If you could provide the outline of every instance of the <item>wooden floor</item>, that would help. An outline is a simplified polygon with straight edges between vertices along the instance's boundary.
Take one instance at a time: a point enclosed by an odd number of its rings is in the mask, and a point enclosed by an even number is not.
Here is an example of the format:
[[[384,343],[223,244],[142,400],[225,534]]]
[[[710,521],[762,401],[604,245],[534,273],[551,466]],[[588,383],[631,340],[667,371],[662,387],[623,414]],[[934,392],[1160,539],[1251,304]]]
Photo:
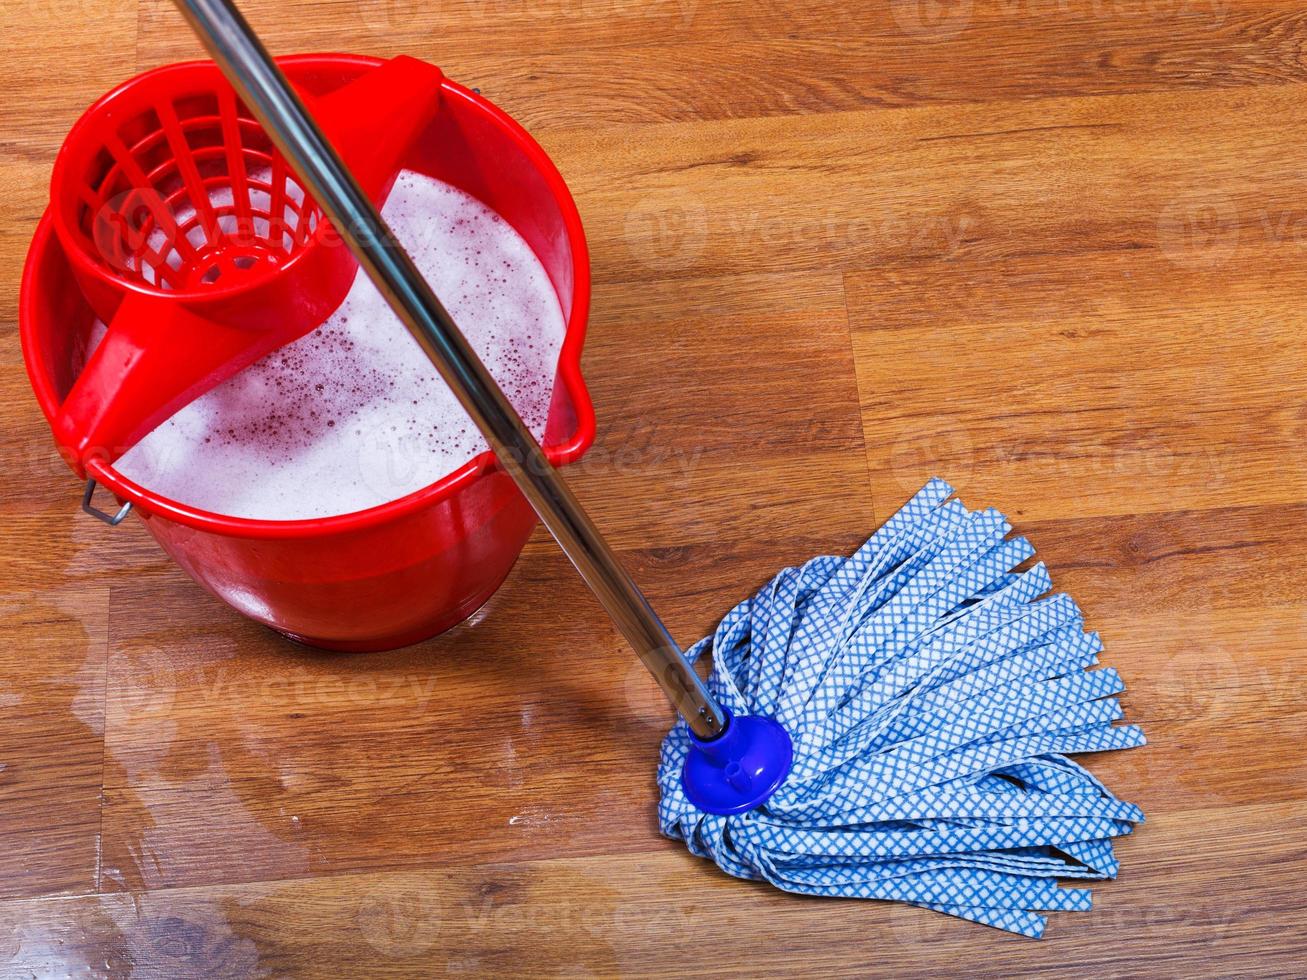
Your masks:
[[[1006,510],[1101,632],[1150,747],[1091,760],[1113,789],[1144,807],[1149,821],[1121,845],[1122,878],[1095,889],[1095,912],[1057,915],[1039,943],[903,906],[799,899],[730,879],[656,832],[653,768],[671,714],[551,542],[538,532],[506,585],[475,623],[400,653],[353,657],[308,654],[217,604],[164,558],[135,519],[114,532],[77,512],[78,484],[58,461],[23,375],[15,321],[17,280],[62,135],[92,99],[136,71],[199,51],[166,0],[6,0],[0,18],[0,433],[0,976],[494,976],[916,975],[1289,976],[1307,964],[1307,332],[1307,15],[1295,0],[939,0],[760,2],[756,0],[414,0],[251,2],[245,8],[276,51],[340,50],[424,56],[516,115],[552,154],[576,195],[591,240],[596,291],[585,367],[598,404],[600,440],[574,482],[682,641],[692,641],[782,565],[853,548],[931,474],[952,480],[969,504]]]

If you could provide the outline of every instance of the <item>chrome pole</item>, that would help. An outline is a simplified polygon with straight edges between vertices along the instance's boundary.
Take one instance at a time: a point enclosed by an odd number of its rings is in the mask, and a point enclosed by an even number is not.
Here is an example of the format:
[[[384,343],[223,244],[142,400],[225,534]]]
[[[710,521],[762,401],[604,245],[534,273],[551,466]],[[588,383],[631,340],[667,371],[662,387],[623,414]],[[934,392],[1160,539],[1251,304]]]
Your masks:
[[[479,359],[410,258],[311,117],[303,103],[238,10],[229,0],[174,0],[206,48],[351,249],[367,273],[434,364],[512,478],[650,672],[699,738],[711,741],[723,732],[727,719],[665,627]]]

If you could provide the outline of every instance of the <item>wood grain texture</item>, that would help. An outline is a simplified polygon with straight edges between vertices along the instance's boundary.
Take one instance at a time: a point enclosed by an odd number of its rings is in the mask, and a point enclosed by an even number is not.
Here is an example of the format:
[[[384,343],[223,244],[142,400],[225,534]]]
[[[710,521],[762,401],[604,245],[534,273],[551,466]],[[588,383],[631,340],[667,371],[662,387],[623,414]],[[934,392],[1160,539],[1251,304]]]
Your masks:
[[[931,474],[951,479],[970,504],[1003,508],[1083,608],[1127,682],[1126,711],[1151,737],[1146,749],[1093,758],[1093,769],[1150,817],[1120,848],[1122,879],[1096,888],[1093,913],[1055,916],[1046,940],[1034,943],[911,908],[796,898],[728,878],[657,835],[653,766],[672,713],[551,542],[537,532],[504,587],[475,619],[437,640],[388,654],[341,657],[296,648],[220,606],[165,559],[136,521],[111,532],[86,518],[26,386],[16,332],[17,281],[61,138],[86,104],[134,71],[199,53],[166,0],[11,0],[0,17],[0,522],[0,975],[109,977],[875,975],[1293,976],[1307,963],[1307,768],[1307,353],[1307,178],[1300,147],[1307,124],[1307,14],[1286,0],[892,0],[879,4],[664,0],[253,2],[242,5],[276,51],[343,50],[423,56],[491,97],[533,129],[573,187],[591,239],[596,288],[585,366],[601,420],[598,444],[570,475],[678,637],[689,642],[781,566],[854,547]]]

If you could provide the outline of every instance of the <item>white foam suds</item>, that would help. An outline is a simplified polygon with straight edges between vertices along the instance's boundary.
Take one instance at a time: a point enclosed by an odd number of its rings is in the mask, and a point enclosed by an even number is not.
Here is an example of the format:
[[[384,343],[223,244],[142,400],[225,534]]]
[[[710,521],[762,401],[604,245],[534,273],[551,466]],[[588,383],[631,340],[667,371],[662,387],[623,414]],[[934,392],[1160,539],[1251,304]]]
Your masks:
[[[373,507],[431,484],[486,449],[485,442],[423,353],[362,273],[343,304],[318,330],[275,352],[182,409],[124,455],[116,465],[125,476],[172,499],[213,512],[248,518],[283,520],[328,516]],[[399,177],[383,211],[387,220],[536,437],[543,436],[565,324],[558,300],[542,265],[520,235],[494,212],[459,189],[407,171]]]

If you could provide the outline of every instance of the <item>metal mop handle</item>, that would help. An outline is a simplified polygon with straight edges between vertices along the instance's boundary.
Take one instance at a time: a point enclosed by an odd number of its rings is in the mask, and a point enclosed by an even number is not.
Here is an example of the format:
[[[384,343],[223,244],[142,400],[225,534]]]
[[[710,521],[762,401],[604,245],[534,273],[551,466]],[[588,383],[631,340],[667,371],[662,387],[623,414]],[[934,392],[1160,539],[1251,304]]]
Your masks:
[[[726,727],[726,715],[709,693],[665,627],[515,411],[369,199],[361,189],[239,11],[227,0],[174,0],[207,49],[347,243],[376,286],[424,350],[508,472],[655,679],[700,739],[714,740]]]

